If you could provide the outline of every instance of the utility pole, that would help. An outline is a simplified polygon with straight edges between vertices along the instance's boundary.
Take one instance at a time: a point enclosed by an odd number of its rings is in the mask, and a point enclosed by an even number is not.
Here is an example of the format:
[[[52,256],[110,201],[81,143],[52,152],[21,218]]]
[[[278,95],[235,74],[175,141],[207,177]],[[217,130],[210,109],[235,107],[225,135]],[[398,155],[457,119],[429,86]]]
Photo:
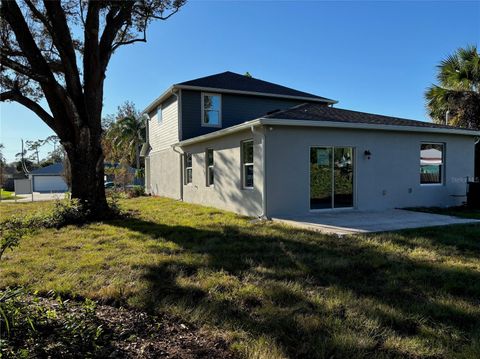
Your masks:
[[[21,141],[21,160],[22,168],[24,172],[24,173],[26,176],[29,172],[25,164],[24,159],[24,142],[22,138]]]

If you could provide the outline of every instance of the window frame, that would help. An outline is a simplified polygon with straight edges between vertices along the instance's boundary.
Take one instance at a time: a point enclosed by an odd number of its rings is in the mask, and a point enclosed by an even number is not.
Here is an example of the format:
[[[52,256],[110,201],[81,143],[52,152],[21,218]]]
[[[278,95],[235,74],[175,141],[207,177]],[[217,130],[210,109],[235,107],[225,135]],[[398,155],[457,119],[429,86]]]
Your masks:
[[[255,183],[254,177],[253,180],[253,185],[251,186],[247,186],[246,183],[246,172],[247,174],[246,167],[248,166],[252,166],[252,175],[254,175],[254,142],[253,138],[241,141],[240,152],[241,150],[241,172],[242,180],[241,178],[242,189],[250,190],[254,189]],[[252,142],[252,162],[245,162],[244,149],[245,144]]]
[[[184,177],[184,185],[191,185],[193,182],[193,157],[192,153],[185,152],[184,155],[184,161],[183,165],[184,171],[183,173]],[[187,159],[189,155],[190,157],[190,166],[187,166]],[[191,172],[190,181],[188,181],[188,176],[187,174],[189,170]]]
[[[206,148],[205,153],[205,158],[206,178],[206,187],[214,187],[215,181],[215,152],[213,148]],[[212,153],[212,164],[210,165],[208,161],[209,161],[209,151],[213,152]],[[212,176],[213,181],[211,183],[210,180],[210,171],[213,171],[213,178]]]
[[[446,165],[445,161],[446,147],[446,143],[440,142],[432,142],[422,141],[420,144],[420,174],[420,186],[443,186],[445,183],[445,169]],[[422,166],[421,161],[421,157],[422,145],[438,145],[442,146],[442,153],[441,164],[437,165],[436,166],[440,167],[439,174],[440,178],[440,182],[431,182],[423,183],[421,177],[421,170]]]
[[[201,92],[201,126],[204,127],[208,127],[221,128],[222,126],[222,95],[218,93]],[[205,96],[218,96],[219,98],[220,107],[218,111],[219,117],[219,123],[217,124],[213,124],[205,123],[205,110],[206,112],[205,105]]]

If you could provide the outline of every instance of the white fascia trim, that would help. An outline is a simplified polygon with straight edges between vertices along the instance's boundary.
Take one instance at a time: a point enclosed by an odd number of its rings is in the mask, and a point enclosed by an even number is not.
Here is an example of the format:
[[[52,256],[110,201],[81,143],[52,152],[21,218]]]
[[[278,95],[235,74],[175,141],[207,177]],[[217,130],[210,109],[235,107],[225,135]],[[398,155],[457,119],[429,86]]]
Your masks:
[[[207,92],[222,93],[230,93],[235,94],[250,95],[267,97],[280,98],[302,100],[311,102],[315,102],[328,103],[333,104],[338,103],[338,101],[327,99],[310,98],[310,97],[295,96],[276,94],[265,93],[259,92],[246,91],[217,88],[203,87],[184,85],[174,85],[174,88]]]
[[[148,115],[149,111],[150,112],[155,108],[162,102],[166,100],[167,98],[171,96],[175,88],[175,86],[170,86],[168,89],[152,102],[141,112],[141,115],[146,114]]]
[[[452,129],[429,127],[406,126],[392,125],[383,125],[360,123],[350,123],[344,122],[324,121],[302,120],[281,119],[267,118],[269,119],[261,118],[259,120],[261,125],[293,126],[302,127],[312,127],[335,128],[349,128],[354,129],[377,130],[389,131],[410,132],[416,132],[437,133],[461,135],[474,136],[480,136],[480,131],[461,129]]]

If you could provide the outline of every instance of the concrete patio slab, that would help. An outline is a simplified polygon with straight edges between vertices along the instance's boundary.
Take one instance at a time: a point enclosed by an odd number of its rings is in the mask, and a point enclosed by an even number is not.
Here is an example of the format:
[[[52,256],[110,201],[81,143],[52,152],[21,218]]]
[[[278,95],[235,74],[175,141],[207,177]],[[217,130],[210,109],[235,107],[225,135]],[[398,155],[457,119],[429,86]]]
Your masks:
[[[366,233],[390,231],[412,228],[417,228],[457,224],[476,223],[480,223],[480,220],[459,218],[450,216],[426,213],[397,209],[382,211],[356,211],[352,210],[344,211],[317,212],[302,216],[292,216],[281,218],[272,218],[272,220],[278,222],[306,229],[318,231],[325,233],[336,234],[340,235],[358,233]]]

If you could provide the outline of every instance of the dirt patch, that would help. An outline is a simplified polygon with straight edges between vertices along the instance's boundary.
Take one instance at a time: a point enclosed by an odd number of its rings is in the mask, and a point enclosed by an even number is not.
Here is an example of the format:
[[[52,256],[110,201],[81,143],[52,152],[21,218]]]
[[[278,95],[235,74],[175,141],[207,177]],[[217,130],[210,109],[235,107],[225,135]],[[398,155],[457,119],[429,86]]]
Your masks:
[[[187,323],[167,315],[153,316],[141,311],[127,308],[91,303],[87,305],[83,302],[70,300],[62,302],[52,298],[26,296],[15,305],[21,305],[24,313],[45,313],[34,318],[35,331],[31,330],[31,325],[18,325],[12,332],[8,340],[7,347],[3,346],[1,351],[4,357],[15,357],[20,353],[26,354],[30,357],[43,357],[82,358],[86,357],[109,358],[169,358],[182,359],[205,358],[237,358],[228,348],[228,344],[224,339],[212,336]],[[27,324],[28,314],[21,319]]]

